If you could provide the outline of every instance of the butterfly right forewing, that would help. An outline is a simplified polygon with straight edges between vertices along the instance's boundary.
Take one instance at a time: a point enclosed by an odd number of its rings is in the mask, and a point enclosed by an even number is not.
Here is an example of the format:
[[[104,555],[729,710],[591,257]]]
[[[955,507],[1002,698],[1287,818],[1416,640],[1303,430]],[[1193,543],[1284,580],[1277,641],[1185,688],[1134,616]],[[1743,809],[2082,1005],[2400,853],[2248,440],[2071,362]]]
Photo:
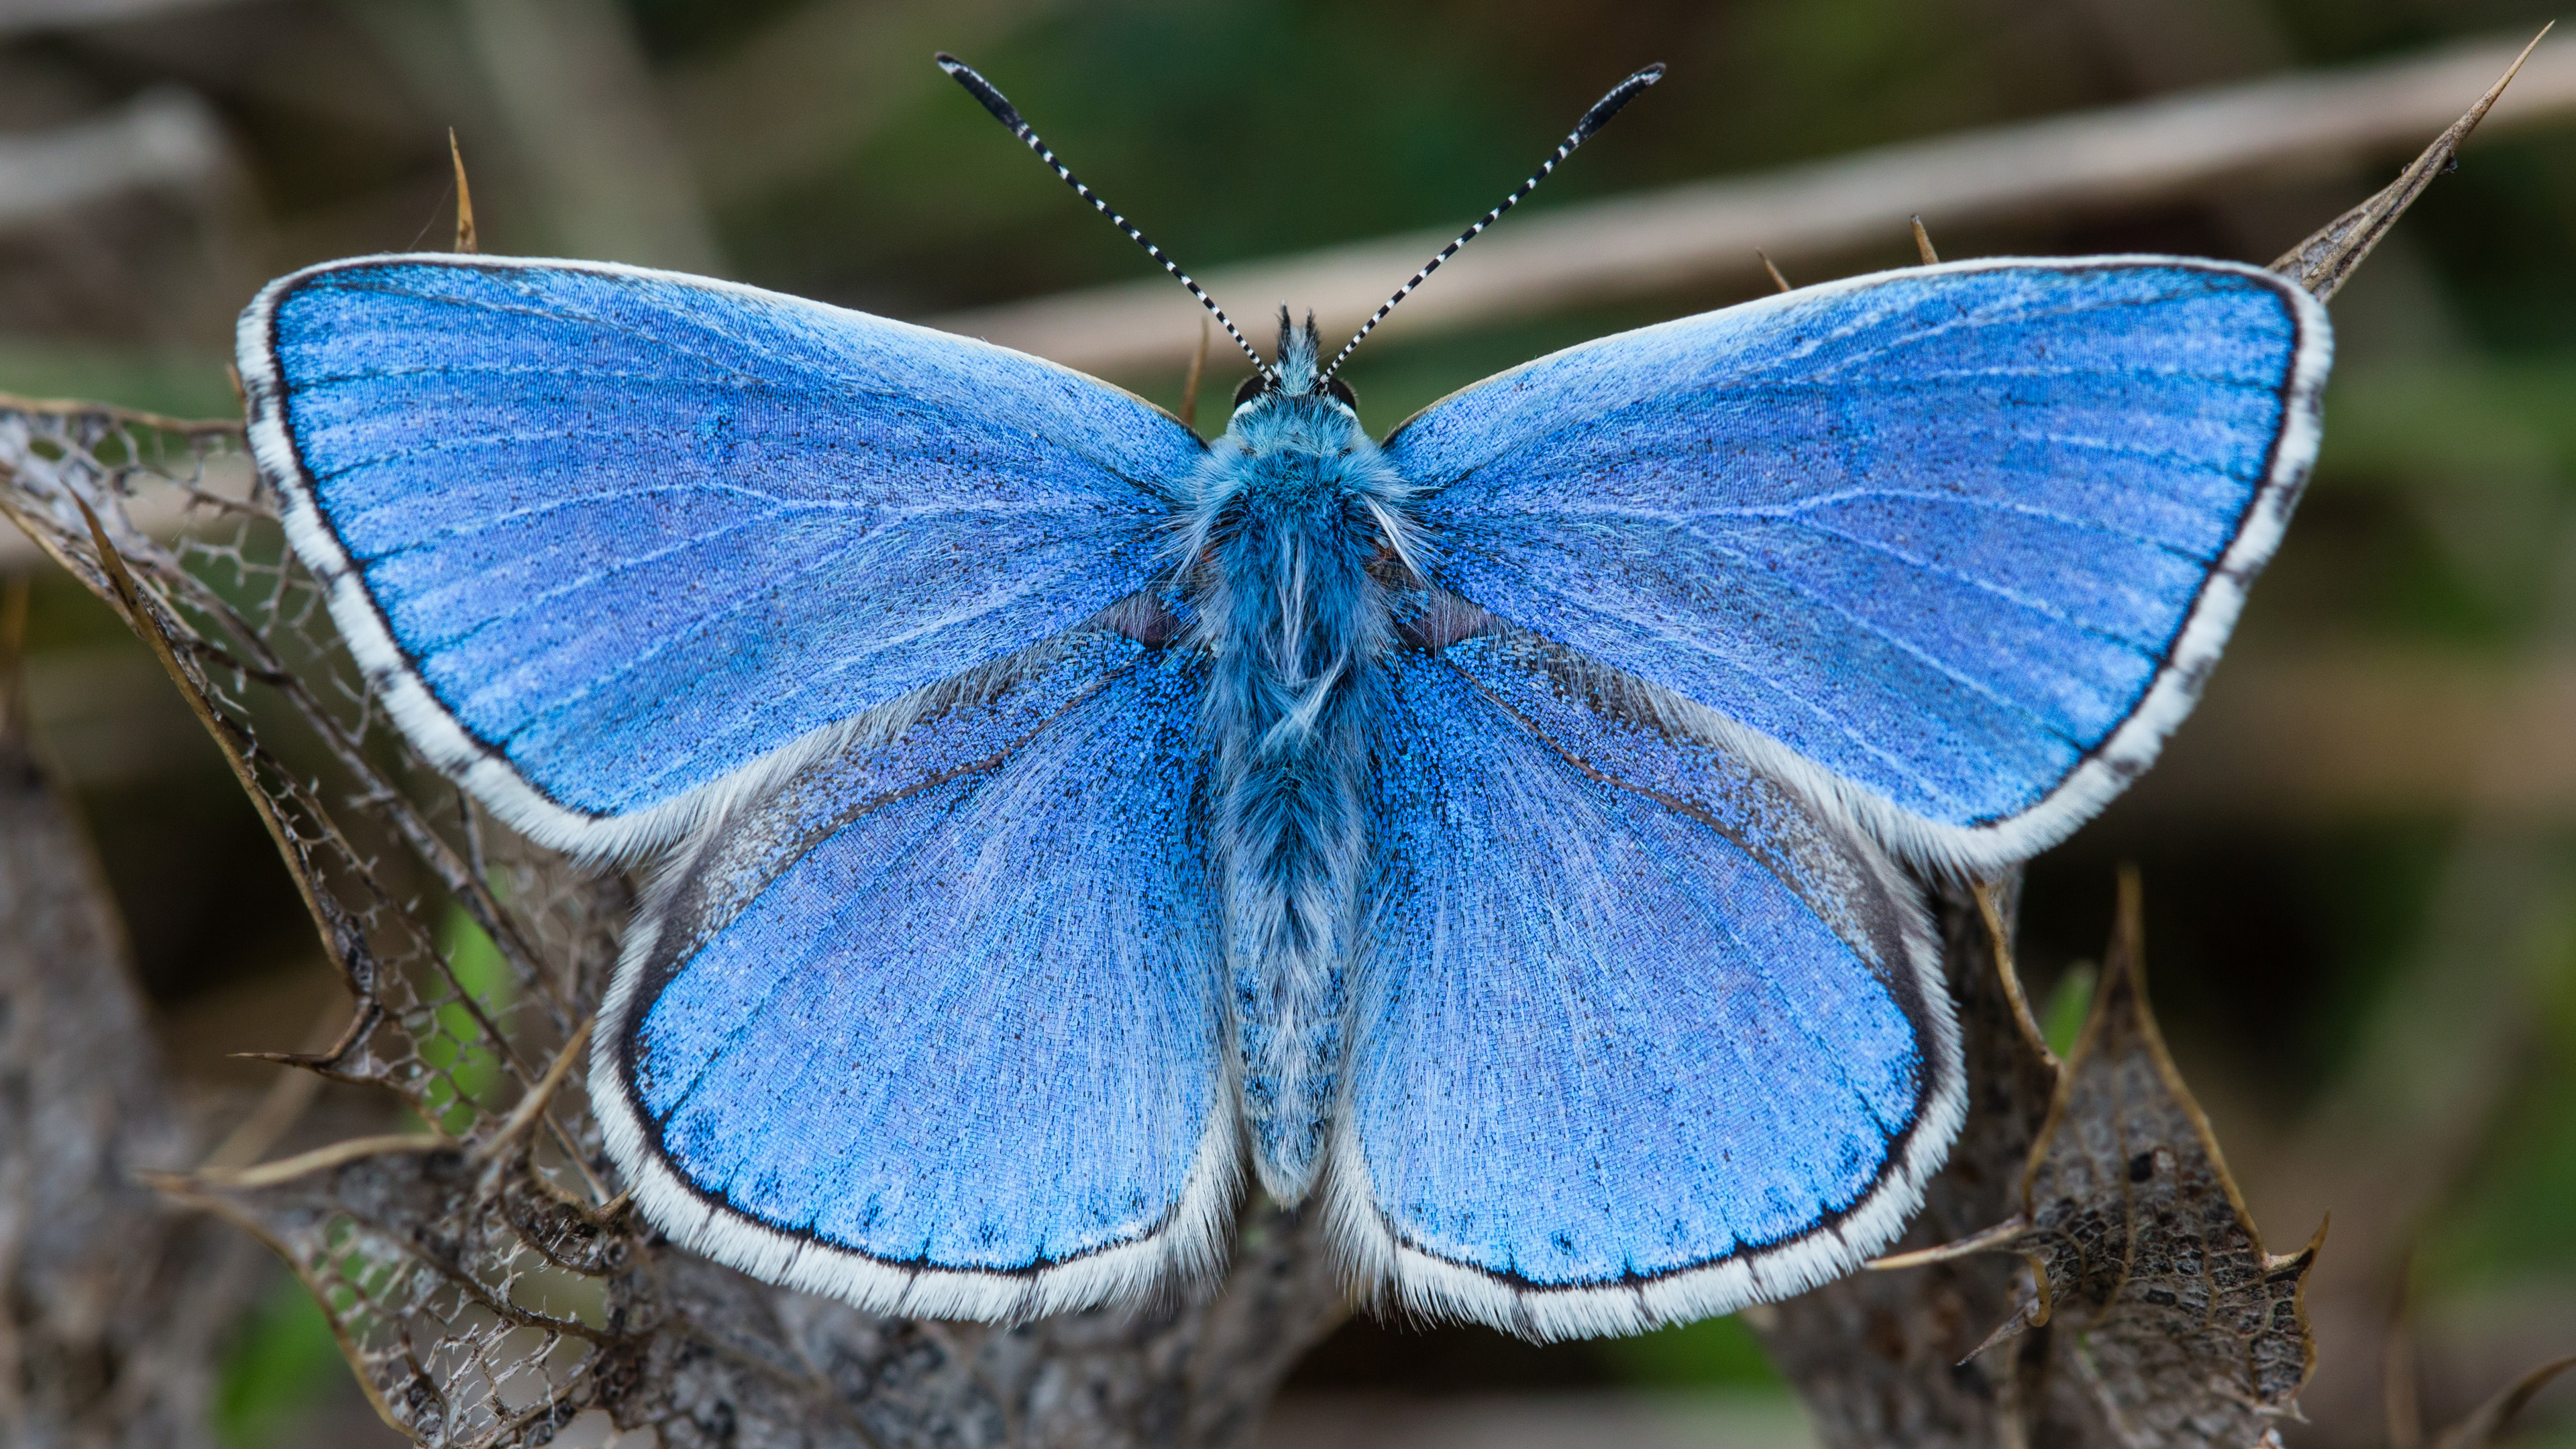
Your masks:
[[[1703,705],[1747,749],[1917,862],[1977,871],[2021,859],[2070,832],[2145,768],[2197,695],[2251,581],[2276,544],[2314,455],[2331,338],[2322,308],[2294,285],[2250,266],[2170,257],[1984,260],[1859,277],[1599,340],[1517,368],[1432,407],[1389,438],[1386,455],[1421,490],[1436,582],[1500,615]]]

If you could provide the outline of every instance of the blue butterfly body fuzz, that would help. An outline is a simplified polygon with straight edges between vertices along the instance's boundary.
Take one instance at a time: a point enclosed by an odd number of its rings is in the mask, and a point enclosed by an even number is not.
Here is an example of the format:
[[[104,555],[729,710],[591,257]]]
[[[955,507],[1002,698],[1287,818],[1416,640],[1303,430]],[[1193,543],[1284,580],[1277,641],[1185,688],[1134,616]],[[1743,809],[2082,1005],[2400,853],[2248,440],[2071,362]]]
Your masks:
[[[1194,477],[1179,552],[1198,563],[1200,642],[1212,658],[1203,718],[1214,764],[1216,853],[1224,872],[1228,989],[1255,1165],[1264,1188],[1281,1201],[1298,1202],[1311,1186],[1339,1090],[1362,888],[1369,855],[1368,774],[1393,636],[1387,589],[1371,566],[1404,539],[1403,486],[1348,408],[1296,385],[1245,405]],[[1301,384],[1316,364],[1313,337],[1284,331],[1283,374]]]
[[[1284,315],[1280,358],[1212,446],[1138,398],[1007,349],[724,283],[600,264],[413,255],[331,263],[271,283],[241,319],[252,447],[352,653],[410,742],[513,827],[576,856],[660,860],[595,1029],[590,1100],[641,1213],[678,1242],[760,1276],[892,1313],[1006,1320],[1155,1296],[1220,1268],[1246,1179],[1317,1214],[1362,1292],[1538,1338],[1637,1331],[1791,1294],[1847,1271],[1899,1234],[1963,1116],[1961,1050],[1918,874],[1989,872],[2059,840],[2144,769],[2195,698],[2314,458],[2330,334],[2313,299],[2251,267],[2161,257],[1981,261],[1856,278],[1573,347],[1465,390],[1375,442]]]

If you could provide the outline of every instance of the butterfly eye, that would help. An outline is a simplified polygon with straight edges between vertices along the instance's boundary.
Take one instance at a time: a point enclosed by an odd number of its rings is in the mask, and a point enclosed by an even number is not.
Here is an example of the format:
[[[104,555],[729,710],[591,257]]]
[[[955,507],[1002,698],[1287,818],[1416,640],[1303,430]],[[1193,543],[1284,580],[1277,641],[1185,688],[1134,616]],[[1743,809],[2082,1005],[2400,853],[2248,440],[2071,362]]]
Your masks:
[[[1239,387],[1235,395],[1234,406],[1239,408],[1271,389],[1272,383],[1266,374],[1257,373],[1247,378]]]
[[[1327,380],[1325,387],[1327,395],[1355,413],[1356,409],[1355,395],[1349,386],[1337,378]]]

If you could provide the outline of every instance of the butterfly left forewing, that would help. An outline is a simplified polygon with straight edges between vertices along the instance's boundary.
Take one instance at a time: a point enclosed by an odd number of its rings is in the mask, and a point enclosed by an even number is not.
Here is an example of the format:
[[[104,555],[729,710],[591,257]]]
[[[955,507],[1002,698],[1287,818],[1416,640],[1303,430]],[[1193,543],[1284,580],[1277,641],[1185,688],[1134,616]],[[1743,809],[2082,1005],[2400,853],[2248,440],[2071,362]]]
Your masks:
[[[686,1246],[760,1276],[890,1313],[1011,1320],[1134,1297],[1216,1263],[1232,1197],[1236,1128],[1222,1060],[1216,926],[1200,841],[1195,713],[1202,666],[1119,632],[1087,630],[964,680],[885,738],[861,742],[727,815],[681,851],[647,903],[602,1015],[591,1074],[609,1148],[649,1220]]]
[[[1945,1152],[1962,1112],[1957,1036],[1917,894],[1883,854],[1738,757],[1666,726],[1648,689],[1525,633],[1487,631],[1447,642],[1419,630],[1394,660],[1376,774],[1377,878],[1373,884],[1351,1074],[1330,1163],[1333,1222],[1365,1279],[1413,1308],[1546,1338],[1644,1330],[1786,1295],[1846,1271],[1894,1236]]]
[[[856,717],[1049,637],[1147,584],[1160,559],[1166,485],[1188,474],[1205,451],[1193,433],[1146,403],[1065,369],[984,343],[733,284],[609,264],[435,254],[354,259],[310,268],[271,283],[241,316],[237,345],[254,453],[277,490],[289,540],[325,589],[334,619],[395,720],[424,754],[526,834],[585,855],[634,855],[789,771]]]

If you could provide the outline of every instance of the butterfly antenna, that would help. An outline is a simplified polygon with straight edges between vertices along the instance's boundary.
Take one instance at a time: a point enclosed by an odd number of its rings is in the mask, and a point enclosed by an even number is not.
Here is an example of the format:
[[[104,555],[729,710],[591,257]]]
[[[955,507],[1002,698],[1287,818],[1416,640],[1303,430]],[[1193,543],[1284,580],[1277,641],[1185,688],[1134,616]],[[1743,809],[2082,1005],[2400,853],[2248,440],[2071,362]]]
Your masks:
[[[1595,103],[1538,169],[1490,211],[1435,255],[1377,309],[1318,376],[1318,383],[1329,380],[1358,344],[1400,303],[1457,252],[1525,198],[1569,156],[1596,133],[1634,97],[1661,78],[1666,66],[1656,62],[1629,76]]]
[[[936,63],[1030,149],[1045,165],[1132,241],[1138,244],[1212,314],[1264,376],[1275,376],[1274,370],[1258,353],[1214,299],[1136,227],[1075,176],[1023,119],[1011,102],[974,69],[945,52],[935,54]]]

